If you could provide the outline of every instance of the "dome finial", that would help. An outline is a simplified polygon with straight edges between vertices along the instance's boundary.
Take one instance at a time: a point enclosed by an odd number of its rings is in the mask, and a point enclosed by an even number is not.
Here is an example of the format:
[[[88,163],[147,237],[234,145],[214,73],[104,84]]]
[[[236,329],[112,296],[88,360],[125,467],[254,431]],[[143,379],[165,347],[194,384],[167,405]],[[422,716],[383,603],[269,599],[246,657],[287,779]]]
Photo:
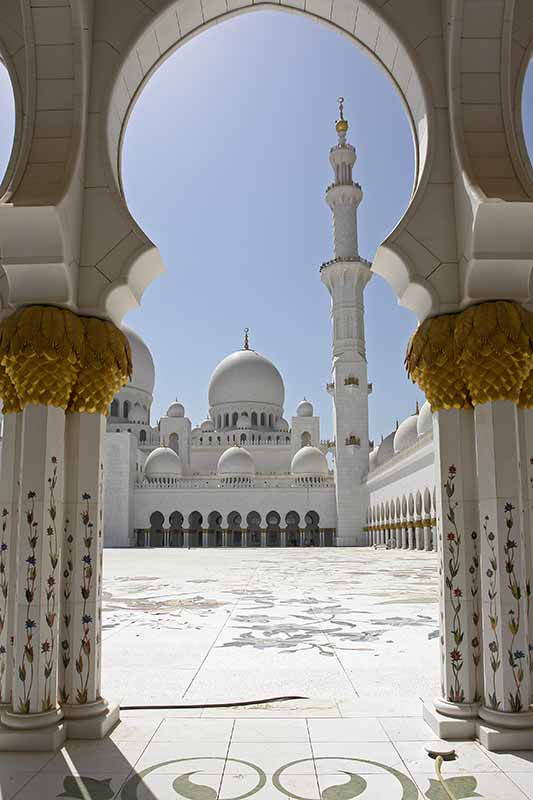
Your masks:
[[[344,117],[344,100],[343,96],[338,98],[339,108],[339,118],[336,122],[336,130],[339,135],[339,139],[343,142],[346,136],[349,127],[348,122]]]
[[[244,330],[244,342],[243,349],[245,350],[249,350],[249,335],[248,337],[249,332],[249,328],[247,326]]]
[[[416,405],[415,412],[416,410],[416,415],[419,415],[420,411],[419,404],[418,400],[416,401]]]

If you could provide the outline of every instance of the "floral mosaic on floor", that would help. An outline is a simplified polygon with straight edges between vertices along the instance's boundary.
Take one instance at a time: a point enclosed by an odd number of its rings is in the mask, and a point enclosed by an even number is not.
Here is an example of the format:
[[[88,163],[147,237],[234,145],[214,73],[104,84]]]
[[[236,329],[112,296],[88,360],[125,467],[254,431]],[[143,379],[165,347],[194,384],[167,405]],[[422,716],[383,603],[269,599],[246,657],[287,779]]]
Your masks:
[[[382,782],[381,786],[387,793],[387,800],[419,800],[422,796],[413,780],[405,773],[381,763],[363,759],[331,758],[314,759],[315,768],[328,761],[335,761],[337,775],[327,775],[327,786],[321,787],[320,796],[297,793],[293,787],[285,785],[284,778],[290,768],[299,766],[312,759],[301,760],[282,765],[272,776],[268,776],[257,764],[237,759],[180,759],[159,763],[136,774],[128,779],[117,795],[111,787],[111,778],[100,779],[78,776],[69,776],[64,779],[64,791],[56,797],[74,800],[137,800],[142,795],[146,797],[145,778],[162,768],[176,766],[177,774],[167,774],[168,784],[164,796],[169,798],[168,790],[171,786],[177,799],[194,800],[244,800],[261,792],[269,783],[285,797],[295,800],[350,800],[364,797],[367,792],[375,797],[374,774],[359,774],[356,768],[363,766],[377,769],[379,774],[390,777],[386,790]],[[202,770],[195,768],[195,761],[220,761],[221,770],[226,765],[245,770],[243,785],[240,794],[227,795],[202,782]],[[461,775],[443,779],[445,787],[436,779],[429,779],[423,787],[427,800],[450,800],[450,794],[457,800],[469,798],[482,798],[486,796],[477,792],[478,782],[474,776]],[[338,760],[345,762],[345,769],[339,770]]]

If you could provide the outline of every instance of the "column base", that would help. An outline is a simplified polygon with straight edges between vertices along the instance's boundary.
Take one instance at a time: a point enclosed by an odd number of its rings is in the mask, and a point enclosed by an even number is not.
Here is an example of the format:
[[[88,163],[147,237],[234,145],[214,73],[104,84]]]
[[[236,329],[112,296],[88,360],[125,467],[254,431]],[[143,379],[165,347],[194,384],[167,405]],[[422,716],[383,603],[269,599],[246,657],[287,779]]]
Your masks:
[[[477,707],[469,706],[469,708],[476,709],[473,716],[468,717],[450,716],[446,716],[434,707],[423,703],[423,719],[429,726],[441,739],[455,741],[463,741],[476,739]],[[438,701],[440,705],[443,701]]]
[[[57,712],[47,712],[40,714],[19,715],[6,710],[2,713],[0,721],[0,751],[39,752],[57,751],[64,744],[67,734],[67,726],[63,718],[62,712],[58,710]]]
[[[486,708],[472,705],[462,708],[463,716],[448,716],[433,707],[423,703],[423,719],[440,738],[449,741],[463,741],[477,739],[488,751],[499,752],[511,750],[533,751],[533,711],[516,714],[492,711]],[[448,705],[451,712],[456,711],[459,707],[438,699],[437,704],[444,709]],[[476,716],[465,716],[473,712]]]
[[[68,728],[67,735],[69,739],[100,739],[105,737],[120,720],[120,710],[118,704],[110,706],[106,700],[100,699],[96,702],[77,706],[64,706],[64,713]]]

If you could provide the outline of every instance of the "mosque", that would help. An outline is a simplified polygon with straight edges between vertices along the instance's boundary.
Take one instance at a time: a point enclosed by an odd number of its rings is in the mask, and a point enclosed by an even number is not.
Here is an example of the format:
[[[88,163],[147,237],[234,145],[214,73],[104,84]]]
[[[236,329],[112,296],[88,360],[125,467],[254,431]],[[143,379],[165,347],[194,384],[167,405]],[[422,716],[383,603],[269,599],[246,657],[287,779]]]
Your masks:
[[[434,534],[434,461],[431,411],[428,402],[373,449],[368,436],[368,399],[373,387],[368,383],[365,347],[363,291],[371,276],[371,265],[358,255],[356,210],[362,198],[361,186],[352,177],[357,152],[346,140],[348,129],[341,97],[336,142],[329,154],[335,180],[326,188],[326,199],[333,215],[334,257],[320,267],[320,276],[331,296],[332,340],[331,377],[325,388],[332,398],[334,441],[321,440],[319,419],[310,400],[302,399],[289,422],[284,415],[284,384],[280,372],[268,358],[251,348],[247,328],[242,349],[225,357],[212,372],[208,389],[209,418],[194,428],[182,404],[175,400],[155,427],[149,421],[155,381],[155,367],[148,347],[134,331],[124,329],[132,350],[133,373],[128,384],[114,397],[109,409],[105,439],[105,545],[112,547],[139,547],[360,546],[377,544],[414,549],[433,549]]]

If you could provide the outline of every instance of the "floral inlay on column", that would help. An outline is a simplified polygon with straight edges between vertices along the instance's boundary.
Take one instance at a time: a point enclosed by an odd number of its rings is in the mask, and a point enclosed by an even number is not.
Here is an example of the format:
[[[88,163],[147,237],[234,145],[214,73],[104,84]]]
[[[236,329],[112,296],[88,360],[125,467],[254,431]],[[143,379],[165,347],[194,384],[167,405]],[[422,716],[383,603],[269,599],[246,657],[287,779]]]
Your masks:
[[[33,491],[29,491],[27,495],[29,505],[26,511],[26,521],[28,528],[28,543],[30,551],[26,561],[26,572],[25,581],[26,617],[25,624],[26,638],[22,658],[18,668],[18,673],[23,689],[23,696],[19,700],[19,712],[27,714],[30,710],[30,698],[34,677],[34,660],[33,631],[37,624],[30,618],[31,606],[34,600],[37,575],[37,561],[35,553],[38,540],[37,523],[34,519],[35,511],[35,498],[37,494]]]
[[[520,609],[522,594],[520,584],[517,579],[515,571],[514,555],[517,544],[516,540],[511,538],[514,522],[512,513],[515,507],[508,501],[505,505],[505,512],[507,531],[506,541],[504,547],[505,565],[508,581],[508,587],[515,602],[514,608],[510,609],[508,626],[512,637],[508,652],[509,660],[515,685],[515,692],[509,692],[509,702],[513,712],[518,712],[522,710],[523,706],[521,694],[521,687],[524,677],[523,661],[527,657],[521,649],[515,649],[515,642],[520,629],[521,620]]]
[[[473,530],[471,536],[473,544],[473,551],[471,564],[469,570],[471,577],[471,581],[470,592],[472,600],[472,620],[476,635],[471,639],[472,659],[474,665],[475,681],[475,688],[474,703],[481,702],[481,694],[479,690],[479,668],[481,661],[481,646],[479,626],[480,622],[479,571],[479,554],[477,544],[477,532]]]
[[[4,703],[8,701],[8,694],[7,689],[4,693],[4,682],[6,670],[7,649],[4,643],[3,636],[7,615],[8,582],[6,571],[6,561],[8,550],[8,546],[6,541],[7,535],[7,528],[9,513],[7,509],[3,507],[2,514],[1,534],[0,547],[0,636],[2,640],[0,643],[0,703]]]
[[[501,666],[500,645],[497,629],[498,624],[497,603],[497,579],[498,565],[495,550],[495,535],[493,531],[489,529],[489,517],[485,516],[483,524],[483,528],[490,552],[489,557],[489,567],[486,572],[489,582],[487,591],[489,600],[489,621],[492,632],[492,639],[488,644],[488,648],[490,652],[490,662],[492,673],[492,694],[488,694],[489,703],[492,709],[498,710],[500,703],[497,698],[496,685],[496,676]]]
[[[461,604],[462,591],[460,587],[453,584],[460,568],[461,535],[456,524],[455,509],[458,504],[452,502],[455,490],[454,482],[457,471],[455,465],[450,465],[448,469],[448,477],[444,487],[447,500],[446,516],[453,530],[447,533],[448,549],[450,555],[447,565],[447,573],[444,578],[452,611],[451,631],[455,646],[450,653],[453,684],[449,689],[448,698],[453,703],[464,703],[465,695],[460,679],[460,672],[463,666],[463,653],[461,648],[464,637],[461,620]]]
[[[92,565],[91,548],[93,540],[93,523],[90,518],[89,506],[90,494],[84,493],[82,497],[87,506],[82,510],[81,515],[84,530],[83,539],[85,550],[83,557],[81,594],[83,599],[82,612],[82,636],[79,653],[76,663],[76,670],[79,676],[80,686],[76,694],[78,704],[87,704],[88,696],[88,684],[90,676],[91,630],[92,618],[87,612],[87,602],[91,596],[93,569]]]
[[[52,456],[53,474],[48,478],[49,492],[49,499],[48,514],[51,522],[47,528],[47,534],[49,546],[49,561],[50,565],[45,596],[46,600],[46,609],[45,618],[49,637],[41,643],[41,651],[44,655],[44,696],[42,702],[42,712],[50,710],[56,705],[52,700],[52,689],[50,680],[53,672],[54,654],[54,628],[57,616],[56,599],[56,571],[59,560],[59,551],[56,524],[57,510],[55,495],[55,488],[57,484],[57,459]]]
[[[69,521],[67,518],[64,525],[64,541],[66,541],[67,549],[65,556],[65,564],[63,572],[64,583],[63,586],[63,613],[62,618],[64,629],[64,637],[61,642],[63,674],[63,685],[59,691],[61,705],[68,703],[70,695],[67,690],[66,681],[66,672],[71,660],[70,645],[70,631],[71,615],[70,600],[72,589],[73,555],[73,537],[69,530]]]

